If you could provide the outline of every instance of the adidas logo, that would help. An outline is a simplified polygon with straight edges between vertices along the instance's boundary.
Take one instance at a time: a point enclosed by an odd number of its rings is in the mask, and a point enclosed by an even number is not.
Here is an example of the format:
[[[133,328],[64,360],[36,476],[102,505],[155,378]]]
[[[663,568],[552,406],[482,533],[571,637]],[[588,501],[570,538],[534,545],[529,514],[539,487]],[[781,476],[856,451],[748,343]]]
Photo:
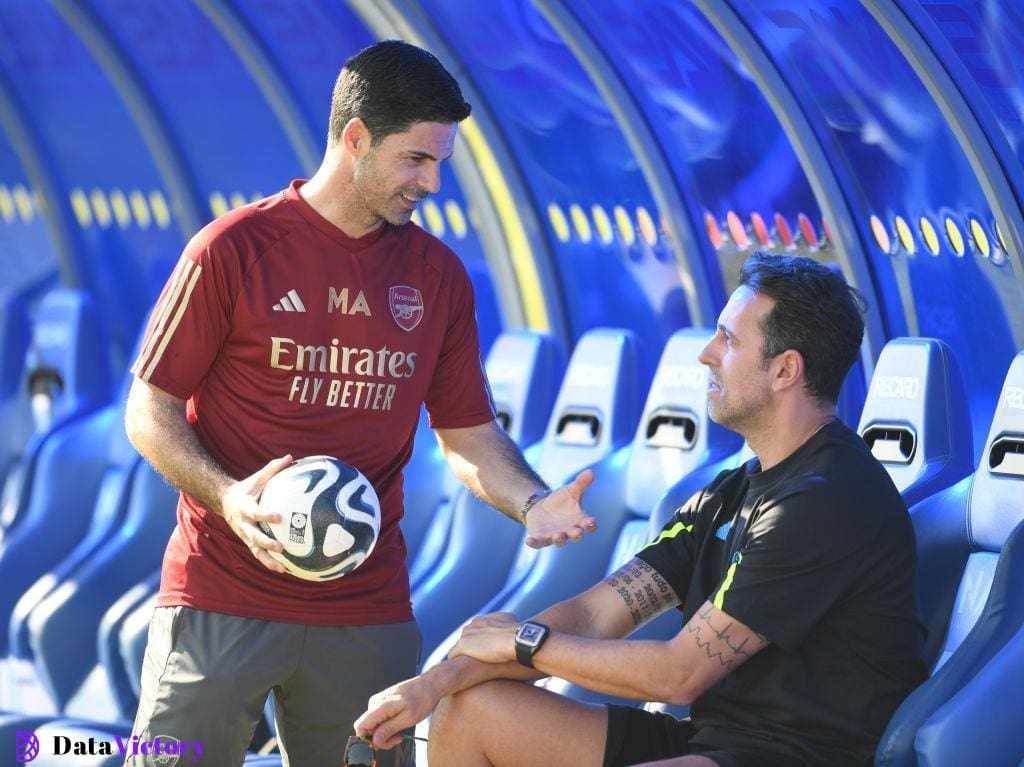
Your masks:
[[[273,311],[298,312],[305,313],[306,309],[300,297],[296,291],[292,289],[273,306]]]

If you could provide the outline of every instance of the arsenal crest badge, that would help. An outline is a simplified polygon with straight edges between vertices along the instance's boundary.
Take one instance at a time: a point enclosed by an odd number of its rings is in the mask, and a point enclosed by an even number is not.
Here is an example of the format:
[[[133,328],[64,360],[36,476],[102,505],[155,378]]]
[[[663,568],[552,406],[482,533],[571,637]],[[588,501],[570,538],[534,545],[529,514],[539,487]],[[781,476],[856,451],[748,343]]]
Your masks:
[[[392,286],[389,290],[389,307],[396,324],[402,329],[408,332],[414,329],[422,319],[424,312],[424,304],[419,290],[406,286]]]

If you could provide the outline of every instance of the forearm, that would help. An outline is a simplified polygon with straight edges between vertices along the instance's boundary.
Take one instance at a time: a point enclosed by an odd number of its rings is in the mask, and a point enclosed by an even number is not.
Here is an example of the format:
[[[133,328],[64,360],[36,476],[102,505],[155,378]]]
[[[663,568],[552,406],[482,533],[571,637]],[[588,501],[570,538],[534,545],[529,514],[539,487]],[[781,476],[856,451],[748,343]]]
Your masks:
[[[553,632],[533,658],[535,667],[546,674],[558,677],[597,692],[635,701],[655,701],[685,704],[690,702],[685,696],[684,670],[676,668],[677,663],[667,642],[640,640],[618,640],[598,639]]]
[[[424,672],[424,676],[431,676],[431,682],[437,684],[442,697],[453,694],[493,679],[508,679],[522,681],[533,681],[549,675],[540,670],[523,666],[517,662],[489,663],[478,661],[468,656],[458,656],[447,660]],[[607,628],[594,621],[593,617],[578,599],[570,599],[554,605],[538,614],[532,619],[549,626],[552,630],[587,637],[600,636]]]
[[[235,481],[213,458],[199,440],[192,426],[187,422],[183,408],[179,408],[176,402],[156,399],[145,389],[133,387],[126,415],[126,429],[130,440],[138,452],[172,485],[192,497],[217,514],[223,513],[221,502],[225,491]]]
[[[538,490],[548,488],[545,483],[529,465],[514,442],[496,425],[486,430],[465,430],[456,448],[442,442],[442,449],[449,464],[462,483],[477,496],[515,521],[520,522],[520,511],[526,499]]]

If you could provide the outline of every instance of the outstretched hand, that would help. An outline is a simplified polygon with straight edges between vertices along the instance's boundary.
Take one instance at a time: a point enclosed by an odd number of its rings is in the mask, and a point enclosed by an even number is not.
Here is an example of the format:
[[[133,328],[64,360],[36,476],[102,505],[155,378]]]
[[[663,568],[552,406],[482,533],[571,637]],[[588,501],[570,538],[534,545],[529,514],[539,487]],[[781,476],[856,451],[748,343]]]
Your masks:
[[[573,481],[555,490],[548,496],[534,505],[527,514],[526,525],[529,535],[526,541],[527,545],[534,548],[542,548],[552,544],[559,547],[564,546],[567,541],[578,541],[586,534],[597,529],[597,521],[585,513],[581,501],[584,493],[594,480],[595,475],[593,470],[587,469],[579,474]]]

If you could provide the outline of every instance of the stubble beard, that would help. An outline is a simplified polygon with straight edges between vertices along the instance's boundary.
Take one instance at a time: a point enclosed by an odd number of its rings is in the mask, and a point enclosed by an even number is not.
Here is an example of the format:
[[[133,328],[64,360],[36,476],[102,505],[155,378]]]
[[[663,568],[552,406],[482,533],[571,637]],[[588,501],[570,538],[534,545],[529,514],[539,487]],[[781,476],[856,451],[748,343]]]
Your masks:
[[[389,215],[386,210],[386,200],[379,199],[383,185],[375,161],[375,157],[372,150],[361,163],[355,167],[352,178],[352,186],[356,196],[357,204],[362,207],[371,226],[382,221],[395,225],[405,224],[408,220],[396,220],[395,216]]]

